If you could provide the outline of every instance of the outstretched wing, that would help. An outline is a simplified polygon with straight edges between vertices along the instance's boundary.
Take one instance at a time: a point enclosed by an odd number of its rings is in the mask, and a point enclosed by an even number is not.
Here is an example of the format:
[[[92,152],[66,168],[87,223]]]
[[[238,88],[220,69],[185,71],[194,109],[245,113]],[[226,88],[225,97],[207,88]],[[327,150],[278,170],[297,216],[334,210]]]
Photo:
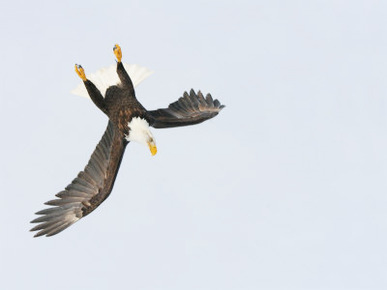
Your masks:
[[[54,206],[35,213],[42,216],[31,221],[31,223],[40,223],[32,229],[30,231],[38,231],[35,237],[44,235],[51,236],[60,232],[91,212],[101,204],[109,195],[111,191],[122,159],[125,148],[128,143],[122,136],[110,120],[107,128],[102,138],[97,146],[84,170],[80,172],[76,178],[62,191],[57,194],[58,199],[50,200],[44,204]]]
[[[214,117],[224,108],[216,98],[215,101],[209,93],[205,98],[199,90],[197,94],[191,88],[190,94],[184,91],[183,97],[180,97],[178,101],[170,104],[168,108],[149,111],[148,112],[152,120],[150,125],[156,128],[165,128],[183,126],[192,125],[197,124]]]

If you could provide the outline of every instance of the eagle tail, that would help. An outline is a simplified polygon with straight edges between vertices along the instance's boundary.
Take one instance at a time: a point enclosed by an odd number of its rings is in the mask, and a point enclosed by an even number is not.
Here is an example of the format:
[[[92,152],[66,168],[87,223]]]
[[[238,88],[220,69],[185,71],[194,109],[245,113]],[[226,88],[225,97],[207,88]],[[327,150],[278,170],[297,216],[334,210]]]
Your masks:
[[[87,76],[88,79],[93,82],[103,95],[104,96],[106,91],[110,86],[118,84],[120,81],[116,71],[116,64],[103,68]],[[154,72],[147,68],[134,64],[128,64],[124,63],[124,68],[128,73],[131,79],[134,86],[135,87],[145,79],[150,76]],[[89,97],[86,89],[83,83],[80,83],[76,88],[71,91],[71,93],[84,97]]]

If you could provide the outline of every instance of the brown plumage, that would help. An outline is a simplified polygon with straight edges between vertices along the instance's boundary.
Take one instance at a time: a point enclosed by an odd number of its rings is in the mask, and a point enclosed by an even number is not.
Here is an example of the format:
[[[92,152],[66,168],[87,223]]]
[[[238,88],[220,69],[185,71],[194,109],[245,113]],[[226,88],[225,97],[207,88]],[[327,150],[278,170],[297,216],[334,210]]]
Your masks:
[[[167,108],[150,111],[146,110],[137,100],[132,82],[121,62],[119,46],[115,46],[114,51],[117,57],[117,73],[121,82],[120,84],[109,87],[104,96],[91,81],[86,79],[83,70],[79,65],[76,69],[78,74],[84,80],[84,84],[92,100],[109,118],[108,126],[85,168],[65,189],[56,195],[57,199],[44,203],[53,207],[37,212],[40,216],[31,222],[39,224],[30,231],[38,231],[35,237],[44,235],[49,236],[57,234],[94,210],[108,197],[112,190],[125,149],[130,140],[142,142],[143,137],[151,148],[152,155],[156,153],[151,146],[156,146],[147,126],[151,126],[155,128],[167,128],[197,124],[216,116],[224,106],[218,101],[213,99],[209,94],[204,98],[200,91],[196,94],[192,89],[189,95],[186,91],[182,97]],[[145,126],[138,130],[133,120],[138,118]],[[140,134],[139,138],[136,134]]]

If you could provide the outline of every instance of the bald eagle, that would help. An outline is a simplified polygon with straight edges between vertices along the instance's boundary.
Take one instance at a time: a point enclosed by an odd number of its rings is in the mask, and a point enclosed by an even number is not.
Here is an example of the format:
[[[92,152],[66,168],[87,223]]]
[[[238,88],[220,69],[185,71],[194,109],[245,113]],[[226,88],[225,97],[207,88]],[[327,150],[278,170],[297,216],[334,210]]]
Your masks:
[[[192,89],[189,94],[185,91],[183,96],[166,108],[148,111],[140,104],[135,95],[134,84],[121,61],[122,57],[122,52],[119,45],[115,45],[113,51],[117,60],[116,70],[118,83],[114,85],[97,88],[95,84],[86,77],[84,70],[81,65],[75,65],[75,71],[82,80],[87,92],[91,99],[100,110],[107,115],[109,119],[107,127],[100,141],[93,152],[87,165],[67,187],[56,195],[57,199],[50,200],[44,204],[53,206],[35,213],[40,216],[30,222],[38,224],[30,230],[37,231],[35,237],[44,236],[52,236],[62,231],[97,208],[111,193],[125,149],[130,141],[138,142],[148,146],[152,155],[156,155],[157,149],[154,137],[149,128],[166,128],[198,124],[216,116],[224,107],[218,100],[214,100],[209,93],[204,97],[200,91],[196,93]],[[140,77],[134,81],[138,83],[150,73],[146,70],[141,72]]]

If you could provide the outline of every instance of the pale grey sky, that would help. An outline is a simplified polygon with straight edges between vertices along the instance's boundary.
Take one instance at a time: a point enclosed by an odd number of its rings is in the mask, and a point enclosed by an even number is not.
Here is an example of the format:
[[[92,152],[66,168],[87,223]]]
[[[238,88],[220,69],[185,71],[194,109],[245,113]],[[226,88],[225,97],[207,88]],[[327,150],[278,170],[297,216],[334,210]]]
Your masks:
[[[383,1],[255,1],[9,1],[0,3],[0,50],[3,64],[0,73],[2,151],[0,221],[0,289],[274,289],[387,289],[387,116],[387,3]],[[166,130],[153,130],[159,152],[154,158],[144,146],[131,143],[128,147],[111,196],[94,212],[55,237],[33,239],[29,222],[43,205],[66,186],[86,164],[105,128],[107,119],[90,100],[69,94],[79,81],[73,65],[80,62],[88,73],[115,62],[112,48],[115,43],[121,44],[124,62],[140,64],[156,72],[137,88],[137,98],[149,109],[165,107],[191,88],[209,92],[227,106],[218,117],[198,126]]]

